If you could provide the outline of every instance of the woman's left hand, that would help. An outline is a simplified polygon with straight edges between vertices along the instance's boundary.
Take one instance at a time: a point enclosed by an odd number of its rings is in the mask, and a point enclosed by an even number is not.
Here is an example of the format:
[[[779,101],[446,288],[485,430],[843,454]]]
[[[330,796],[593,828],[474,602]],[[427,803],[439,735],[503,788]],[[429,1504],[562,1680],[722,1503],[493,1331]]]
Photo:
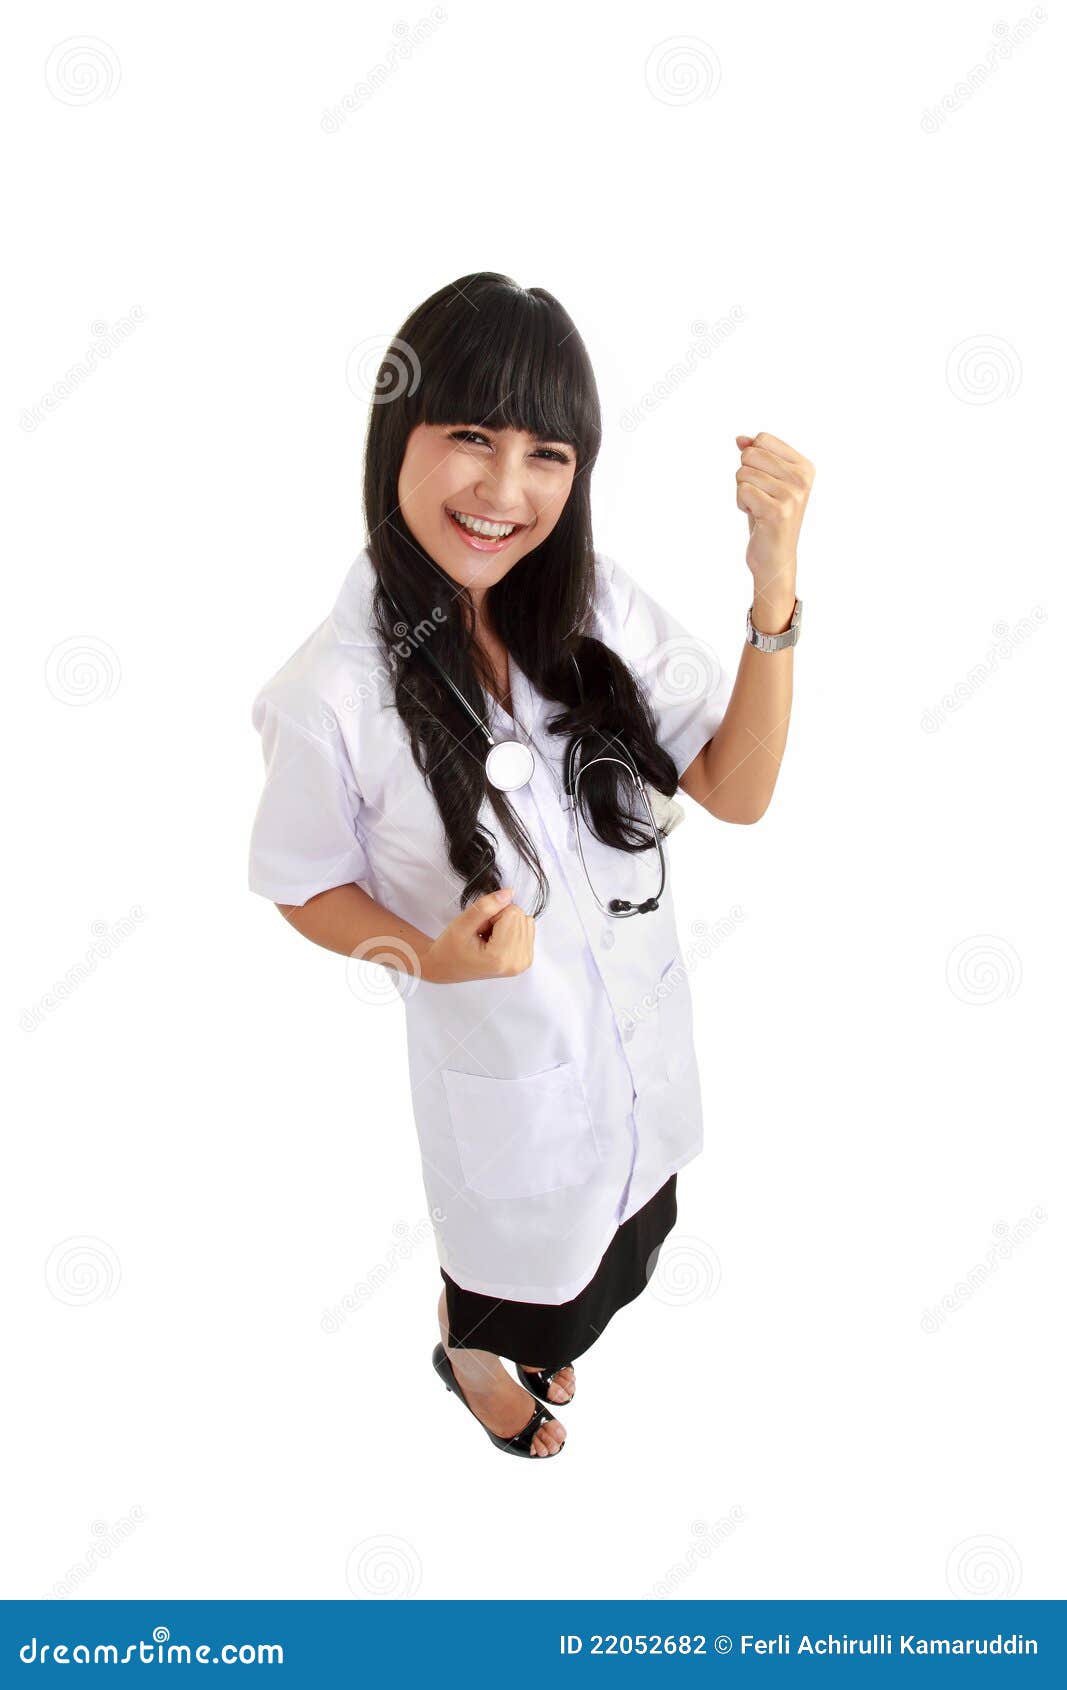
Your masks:
[[[761,430],[755,437],[735,436],[741,451],[741,465],[736,474],[738,507],[748,514],[750,538],[745,557],[754,579],[753,622],[758,629],[762,620],[778,621],[791,616],[795,595],[798,535],[815,475],[814,465],[781,439]]]

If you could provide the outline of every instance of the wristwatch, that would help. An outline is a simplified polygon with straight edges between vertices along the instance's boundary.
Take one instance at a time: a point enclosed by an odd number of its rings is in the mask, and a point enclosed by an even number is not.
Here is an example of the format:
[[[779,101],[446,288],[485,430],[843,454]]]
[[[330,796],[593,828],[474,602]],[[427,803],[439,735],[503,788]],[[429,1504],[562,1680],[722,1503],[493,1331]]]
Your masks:
[[[771,634],[758,630],[753,626],[750,606],[746,618],[746,641],[757,649],[766,652],[774,652],[795,645],[799,637],[802,609],[802,602],[797,598],[791,621],[787,629],[781,632]]]

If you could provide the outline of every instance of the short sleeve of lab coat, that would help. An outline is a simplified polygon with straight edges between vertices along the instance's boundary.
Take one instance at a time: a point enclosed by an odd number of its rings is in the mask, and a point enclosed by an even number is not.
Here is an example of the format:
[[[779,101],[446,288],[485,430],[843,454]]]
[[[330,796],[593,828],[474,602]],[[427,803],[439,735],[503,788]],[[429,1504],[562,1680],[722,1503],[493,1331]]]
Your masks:
[[[313,734],[269,700],[259,696],[253,707],[253,724],[261,735],[266,778],[253,825],[249,858],[249,888],[277,903],[299,906],[321,891],[368,879],[368,864],[357,826],[361,800],[343,744]]]
[[[724,718],[732,690],[718,653],[706,642],[692,633],[613,560],[599,559],[603,571],[604,639],[629,663],[646,692],[657,726],[657,740],[673,759],[680,777],[718,729]]]

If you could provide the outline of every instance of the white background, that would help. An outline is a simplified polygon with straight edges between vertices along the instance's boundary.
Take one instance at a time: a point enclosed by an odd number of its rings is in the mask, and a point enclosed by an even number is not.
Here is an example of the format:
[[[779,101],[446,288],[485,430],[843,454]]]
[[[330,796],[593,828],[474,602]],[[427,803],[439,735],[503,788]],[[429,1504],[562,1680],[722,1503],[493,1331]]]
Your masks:
[[[420,8],[187,4],[179,13],[96,1],[31,8],[16,23],[1,72],[9,184],[7,684],[11,1109],[2,1233],[9,1361],[4,1595],[110,1597],[630,1596],[919,1597],[1062,1594],[1063,1509],[1052,1455],[1062,1312],[1061,902],[1062,490],[1062,274],[1054,268],[1062,35],[1054,7],[1013,42],[1022,9],[757,5],[521,8],[454,0],[419,41]],[[728,827],[692,805],[672,847],[680,930],[743,910],[737,929],[693,974],[708,1147],[680,1178],[680,1219],[651,1286],[580,1363],[565,1455],[535,1466],[500,1456],[430,1369],[438,1288],[408,1099],[400,1002],[360,1002],[340,960],[304,942],[245,887],[247,839],[262,779],[253,694],[327,612],[361,539],[359,462],[367,411],[345,380],[348,356],[447,280],[493,268],[559,295],[587,340],[601,384],[606,439],[593,484],[597,542],[735,667],[751,585],[734,491],[737,432],[774,431],[818,466],[799,559],[805,614],[788,751],[770,812],[755,828]],[[66,373],[131,312],[135,329],[64,395]],[[738,307],[740,326],[675,380],[696,336]],[[412,46],[354,111],[354,91],[405,37]],[[86,79],[63,44],[88,36]]]

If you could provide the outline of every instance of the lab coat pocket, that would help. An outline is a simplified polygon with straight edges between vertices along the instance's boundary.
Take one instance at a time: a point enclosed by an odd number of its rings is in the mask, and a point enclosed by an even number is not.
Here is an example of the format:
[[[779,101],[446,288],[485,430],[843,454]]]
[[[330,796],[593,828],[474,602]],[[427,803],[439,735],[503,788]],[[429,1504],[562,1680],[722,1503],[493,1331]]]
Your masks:
[[[542,1071],[521,1077],[502,1078],[445,1068],[442,1073],[459,1160],[469,1189],[486,1198],[531,1197],[586,1182],[600,1161],[589,1109],[577,1065],[569,1060]]]
[[[680,1080],[691,1068],[694,1058],[692,1007],[687,968],[681,958],[674,957],[661,972],[658,983],[657,994],[661,1052],[666,1072],[672,1081]]]

